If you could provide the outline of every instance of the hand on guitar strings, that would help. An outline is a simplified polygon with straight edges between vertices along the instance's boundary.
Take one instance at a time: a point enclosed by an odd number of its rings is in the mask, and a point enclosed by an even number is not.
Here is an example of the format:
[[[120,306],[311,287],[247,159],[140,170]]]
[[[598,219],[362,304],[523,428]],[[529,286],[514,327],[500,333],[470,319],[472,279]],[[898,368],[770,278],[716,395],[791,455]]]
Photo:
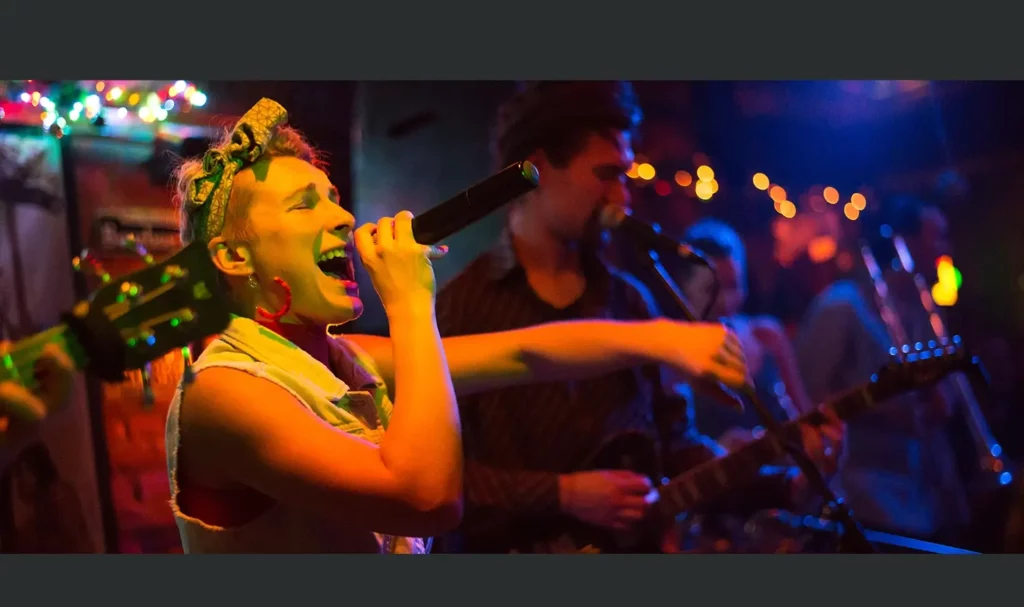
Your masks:
[[[15,381],[0,382],[0,445],[13,442],[47,416],[65,407],[69,398],[75,371],[75,365],[64,351],[54,344],[47,344],[35,365],[35,378],[39,387],[34,393]],[[4,341],[0,343],[0,356],[7,356],[11,342]]]
[[[823,407],[822,412],[826,420],[819,425],[813,425],[809,423],[800,423],[801,436],[804,449],[813,462],[826,477],[835,474],[838,470],[845,452],[845,425],[831,409]]]
[[[598,470],[566,474],[559,477],[559,495],[561,511],[583,522],[599,527],[617,530],[627,530],[644,518],[650,506],[657,498],[657,494],[650,480],[646,476],[623,470]]]

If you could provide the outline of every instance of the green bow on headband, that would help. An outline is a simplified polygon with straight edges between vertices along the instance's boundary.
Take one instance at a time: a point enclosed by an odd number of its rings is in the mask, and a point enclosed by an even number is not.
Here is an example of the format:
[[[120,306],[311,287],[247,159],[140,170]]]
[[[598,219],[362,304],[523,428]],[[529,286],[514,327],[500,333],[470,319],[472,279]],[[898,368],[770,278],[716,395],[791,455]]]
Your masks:
[[[196,224],[196,237],[208,241],[218,235],[223,228],[226,210],[234,177],[237,172],[260,158],[276,127],[287,122],[287,111],[282,105],[268,98],[264,98],[243,115],[232,131],[230,142],[223,146],[211,149],[204,155],[202,173],[193,181],[188,200],[194,211],[201,211],[206,214]]]

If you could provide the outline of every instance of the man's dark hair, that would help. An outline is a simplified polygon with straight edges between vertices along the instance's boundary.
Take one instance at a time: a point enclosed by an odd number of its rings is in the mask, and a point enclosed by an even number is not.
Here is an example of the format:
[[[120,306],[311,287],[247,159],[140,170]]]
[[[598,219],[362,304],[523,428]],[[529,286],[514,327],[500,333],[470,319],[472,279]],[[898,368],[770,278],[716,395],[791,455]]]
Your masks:
[[[497,124],[494,136],[494,152],[502,167],[522,160],[539,150],[545,153],[552,164],[558,167],[565,166],[583,147],[588,137],[594,133],[611,138],[622,132],[633,133],[642,122],[642,116],[632,84],[625,82],[555,82],[545,81],[522,84],[518,93],[499,108]]]

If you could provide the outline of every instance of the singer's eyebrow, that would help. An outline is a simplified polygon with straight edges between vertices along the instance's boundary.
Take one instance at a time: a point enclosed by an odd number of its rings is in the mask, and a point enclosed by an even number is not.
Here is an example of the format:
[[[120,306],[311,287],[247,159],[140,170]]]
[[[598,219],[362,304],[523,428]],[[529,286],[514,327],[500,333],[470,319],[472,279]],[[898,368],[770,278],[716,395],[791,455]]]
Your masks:
[[[311,182],[305,186],[298,188],[282,200],[286,203],[292,201],[298,197],[316,193],[316,184]]]
[[[328,199],[336,204],[340,204],[340,194],[336,186],[332,186],[328,191]]]

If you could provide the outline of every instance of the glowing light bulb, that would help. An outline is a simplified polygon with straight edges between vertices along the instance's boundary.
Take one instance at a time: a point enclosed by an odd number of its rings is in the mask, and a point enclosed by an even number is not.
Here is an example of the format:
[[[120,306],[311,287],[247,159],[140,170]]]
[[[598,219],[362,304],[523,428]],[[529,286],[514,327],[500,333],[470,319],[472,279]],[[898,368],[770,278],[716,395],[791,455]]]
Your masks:
[[[643,163],[638,166],[637,171],[638,175],[641,179],[648,180],[652,180],[656,175],[655,168],[651,164],[647,163]]]
[[[702,180],[695,185],[695,193],[699,199],[706,201],[710,200],[714,193],[710,182]]]
[[[860,212],[852,203],[846,203],[843,208],[845,216],[852,221],[856,221],[858,219]]]
[[[781,186],[775,185],[770,188],[769,193],[770,196],[773,201],[780,202],[787,200],[787,192]]]
[[[174,102],[172,99],[168,99],[164,102],[163,106],[165,110],[170,110],[174,108]]]
[[[855,193],[851,195],[850,202],[858,211],[863,211],[866,207],[866,199],[864,195],[859,193]]]
[[[833,187],[830,186],[823,189],[823,196],[828,204],[837,204],[839,200],[839,192]]]
[[[189,100],[193,106],[200,107],[206,104],[207,98],[205,94],[201,92],[197,91],[190,97]]]
[[[769,188],[770,182],[768,177],[763,173],[756,173],[753,177],[753,185],[759,190],[765,191]]]
[[[712,168],[706,165],[702,165],[696,169],[696,173],[699,180],[704,181],[709,181],[714,178],[715,174]]]
[[[116,114],[119,119],[123,119],[127,116],[128,110],[124,107],[119,107]]]
[[[784,217],[788,219],[795,217],[796,213],[796,209],[795,204],[788,200],[783,201],[778,203],[778,212]]]
[[[681,187],[686,187],[692,184],[693,180],[692,176],[686,171],[676,171],[674,178],[676,183]]]
[[[638,165],[636,162],[632,162],[629,168],[626,172],[626,176],[632,179],[635,179],[639,177],[638,169]]]
[[[20,98],[23,103],[29,103],[31,100],[31,96],[28,92],[25,92],[21,93]]]
[[[123,93],[123,89],[119,87],[114,87],[109,91],[108,95],[111,100],[117,100],[121,97]]]

